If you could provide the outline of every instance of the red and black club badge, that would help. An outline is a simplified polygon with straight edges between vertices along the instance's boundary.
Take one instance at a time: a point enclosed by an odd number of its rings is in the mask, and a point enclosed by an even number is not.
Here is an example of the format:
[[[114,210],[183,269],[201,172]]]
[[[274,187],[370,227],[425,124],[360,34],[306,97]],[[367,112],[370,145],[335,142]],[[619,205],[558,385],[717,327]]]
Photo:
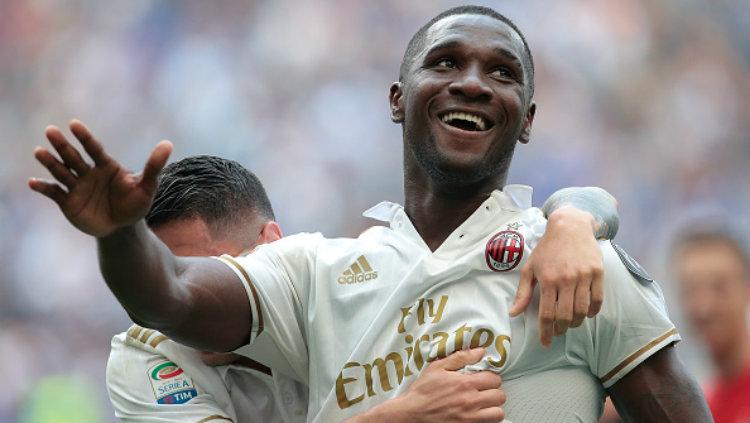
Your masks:
[[[512,230],[505,230],[494,235],[486,244],[485,256],[487,264],[491,270],[499,272],[508,271],[514,269],[519,263],[523,257],[524,243],[524,238],[520,233]]]

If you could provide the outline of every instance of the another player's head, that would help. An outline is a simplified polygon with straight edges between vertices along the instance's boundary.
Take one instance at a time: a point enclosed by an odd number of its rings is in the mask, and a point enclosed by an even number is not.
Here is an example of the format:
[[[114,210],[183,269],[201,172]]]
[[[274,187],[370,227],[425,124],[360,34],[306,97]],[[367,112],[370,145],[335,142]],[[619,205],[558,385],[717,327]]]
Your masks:
[[[523,35],[509,19],[491,9],[478,6],[464,6],[445,11],[434,18],[417,31],[409,43],[400,68],[399,81],[393,84],[390,91],[391,119],[403,126],[406,175],[422,172],[438,183],[459,186],[484,183],[489,180],[503,183],[517,141],[527,143],[536,108],[532,100],[534,88],[534,70],[531,54]]]
[[[675,242],[671,255],[673,272],[679,284],[682,304],[687,317],[702,339],[716,363],[731,359],[732,355],[738,353],[737,348],[747,348],[748,337],[747,314],[750,307],[750,252],[744,238],[734,229],[719,227],[705,227],[700,222],[683,229]]]
[[[237,255],[252,248],[256,245],[281,238],[281,230],[275,221],[271,204],[261,183],[256,176],[237,162],[210,156],[194,156],[172,163],[162,170],[153,204],[146,217],[146,222],[154,232],[176,255],[191,256],[219,255],[224,254]]]

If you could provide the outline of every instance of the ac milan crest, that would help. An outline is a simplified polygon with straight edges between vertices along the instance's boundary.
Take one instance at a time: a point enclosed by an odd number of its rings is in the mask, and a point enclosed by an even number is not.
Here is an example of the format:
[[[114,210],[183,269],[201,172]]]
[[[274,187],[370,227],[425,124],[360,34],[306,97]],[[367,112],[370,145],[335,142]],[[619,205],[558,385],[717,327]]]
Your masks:
[[[487,242],[485,254],[486,261],[491,270],[499,272],[512,270],[518,265],[522,258],[524,247],[524,238],[520,233],[510,230],[506,230],[496,234]]]

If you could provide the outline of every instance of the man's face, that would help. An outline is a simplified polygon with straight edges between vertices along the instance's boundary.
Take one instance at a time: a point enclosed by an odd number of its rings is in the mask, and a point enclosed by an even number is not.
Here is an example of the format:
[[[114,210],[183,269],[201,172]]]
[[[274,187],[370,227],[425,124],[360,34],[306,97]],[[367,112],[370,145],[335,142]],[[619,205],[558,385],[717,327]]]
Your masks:
[[[743,331],[750,298],[750,283],[748,271],[736,250],[726,242],[719,240],[709,240],[685,244],[674,257],[674,268],[679,283],[682,305],[688,319],[703,339],[710,351],[715,355],[722,356],[733,348],[738,339],[738,332]]]
[[[189,218],[166,223],[157,227],[154,232],[161,241],[165,243],[172,253],[178,256],[219,256],[223,254],[228,254],[234,256],[238,255],[244,251],[249,250],[255,247],[255,239],[250,239],[239,241],[214,237],[204,220],[200,218]]]
[[[503,160],[510,161],[517,140],[526,141],[534,110],[530,105],[528,81],[522,62],[525,56],[523,42],[513,29],[496,19],[480,15],[456,15],[440,20],[428,30],[422,51],[412,61],[410,73],[404,76],[402,99],[398,99],[397,86],[392,87],[391,97],[392,111],[399,106],[404,126],[405,148],[411,151],[421,166],[433,177],[447,177],[457,182],[477,182],[497,173]]]

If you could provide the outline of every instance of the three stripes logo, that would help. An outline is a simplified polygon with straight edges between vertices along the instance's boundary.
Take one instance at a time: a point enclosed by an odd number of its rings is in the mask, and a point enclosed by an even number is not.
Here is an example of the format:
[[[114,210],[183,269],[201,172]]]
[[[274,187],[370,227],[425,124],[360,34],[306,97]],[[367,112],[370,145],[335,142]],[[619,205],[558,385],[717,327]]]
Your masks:
[[[524,247],[524,238],[520,233],[510,230],[506,230],[496,234],[487,242],[485,254],[487,264],[491,270],[499,272],[513,270],[522,259]]]
[[[378,276],[377,272],[373,270],[366,258],[361,254],[354,263],[350,265],[348,269],[344,271],[342,275],[338,277],[337,282],[340,284],[354,284],[376,279]]]

